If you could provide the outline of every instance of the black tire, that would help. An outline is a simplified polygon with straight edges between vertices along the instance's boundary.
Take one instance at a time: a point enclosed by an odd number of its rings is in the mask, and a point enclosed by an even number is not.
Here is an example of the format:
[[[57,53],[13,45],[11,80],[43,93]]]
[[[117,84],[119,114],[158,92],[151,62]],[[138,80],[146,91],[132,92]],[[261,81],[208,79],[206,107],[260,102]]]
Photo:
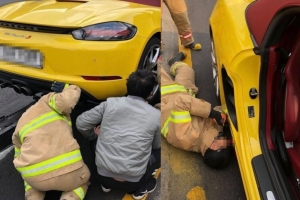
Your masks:
[[[138,65],[138,69],[146,69],[152,71],[155,75],[157,78],[157,60],[159,55],[160,47],[160,38],[156,37],[154,37],[150,39],[145,48],[143,52],[140,60]],[[160,88],[158,82],[157,82],[153,90],[153,95],[148,98],[147,100],[149,104],[154,105],[158,103],[160,103]],[[152,52],[153,54],[150,53]]]

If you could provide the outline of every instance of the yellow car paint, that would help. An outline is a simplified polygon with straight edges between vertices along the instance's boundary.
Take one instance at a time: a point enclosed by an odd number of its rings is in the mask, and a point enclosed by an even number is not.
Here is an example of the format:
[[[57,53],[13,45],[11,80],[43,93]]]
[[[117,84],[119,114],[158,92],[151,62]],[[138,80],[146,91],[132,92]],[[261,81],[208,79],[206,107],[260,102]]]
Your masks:
[[[44,63],[43,70],[21,65],[5,62],[0,62],[0,70],[14,74],[49,81],[61,81],[77,85],[99,100],[103,100],[112,96],[122,96],[126,94],[126,80],[131,73],[136,70],[143,51],[147,43],[153,35],[161,32],[161,13],[160,8],[156,7],[114,0],[93,0],[77,2],[69,2],[65,1],[61,2],[53,0],[44,0],[40,1],[33,1],[21,2],[9,4],[0,8],[0,21],[11,22],[62,28],[78,28],[100,23],[114,21],[119,21],[131,24],[137,27],[137,33],[132,39],[121,41],[91,41],[77,40],[70,34],[56,34],[4,28],[0,26],[0,44],[37,50],[43,53],[44,57]],[[82,78],[82,76],[118,76],[122,79],[106,81],[88,81]]]
[[[259,83],[260,61],[260,57],[254,54],[253,49],[254,48],[246,22],[245,17],[245,8],[253,1],[237,0],[232,1],[226,0],[218,0],[209,19],[217,63],[218,78],[220,89],[220,97],[222,109],[230,112],[227,107],[223,89],[223,82],[221,73],[222,69],[225,70],[234,87],[234,100],[237,122],[236,128],[228,114],[228,119],[234,142],[237,157],[247,199],[260,199],[259,190],[256,181],[251,162],[254,157],[262,153],[259,138],[259,98],[250,99],[249,92],[251,88],[256,88],[259,97]],[[254,116],[248,116],[248,108],[253,107],[254,112]]]

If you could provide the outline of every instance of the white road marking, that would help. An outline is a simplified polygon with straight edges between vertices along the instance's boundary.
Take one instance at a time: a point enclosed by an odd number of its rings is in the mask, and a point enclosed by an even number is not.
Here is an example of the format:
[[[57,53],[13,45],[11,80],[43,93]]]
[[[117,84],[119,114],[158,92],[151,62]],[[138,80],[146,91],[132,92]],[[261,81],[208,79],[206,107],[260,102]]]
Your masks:
[[[0,161],[4,158],[5,158],[8,153],[13,149],[13,145],[11,146],[5,150],[1,152],[0,153]]]

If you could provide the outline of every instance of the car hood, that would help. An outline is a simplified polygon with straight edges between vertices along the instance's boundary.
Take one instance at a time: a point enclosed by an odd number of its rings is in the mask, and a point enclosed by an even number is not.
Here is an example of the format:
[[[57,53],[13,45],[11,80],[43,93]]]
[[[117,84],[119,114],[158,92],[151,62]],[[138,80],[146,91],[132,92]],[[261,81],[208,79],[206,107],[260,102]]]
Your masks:
[[[97,23],[109,21],[123,21],[124,16],[132,15],[135,12],[139,13],[150,9],[158,9],[158,8],[142,4],[128,2],[124,1],[112,0],[61,0],[43,0],[41,1],[28,1],[9,4],[0,8],[0,21],[21,23],[59,27],[81,27]]]

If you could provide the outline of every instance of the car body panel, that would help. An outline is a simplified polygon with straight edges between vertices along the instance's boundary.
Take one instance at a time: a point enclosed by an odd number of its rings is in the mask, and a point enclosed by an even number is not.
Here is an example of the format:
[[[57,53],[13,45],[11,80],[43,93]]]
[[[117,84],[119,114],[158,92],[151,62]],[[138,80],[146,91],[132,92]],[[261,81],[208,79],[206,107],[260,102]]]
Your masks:
[[[86,3],[78,2],[59,2],[52,0],[46,0],[42,1],[30,1],[10,4],[0,8],[0,21],[19,23],[67,28],[73,27],[80,27],[103,22],[116,21],[120,21],[131,24],[137,27],[137,31],[134,37],[128,40],[118,41],[91,41],[77,40],[73,38],[72,34],[61,34],[38,32],[0,27],[0,43],[6,45],[28,49],[39,50],[44,56],[44,64],[43,69],[39,69],[17,64],[5,62],[0,62],[0,70],[13,74],[48,81],[52,81],[56,80],[75,84],[87,91],[99,100],[103,100],[110,96],[122,96],[126,94],[126,80],[131,72],[137,69],[143,50],[150,39],[156,34],[161,32],[160,8],[139,4],[122,1],[110,0],[91,0]],[[112,76],[120,77],[120,79],[100,81],[84,80],[83,76],[103,77]]]
[[[226,54],[226,58],[221,57],[227,60],[226,63],[230,63],[234,58],[237,54],[244,50],[248,49],[253,48],[253,44],[249,38],[249,31],[247,28],[245,21],[245,15],[244,11],[248,4],[250,3],[242,0],[238,0],[236,4],[230,4],[230,1],[218,1],[212,13],[209,21],[211,27],[218,27],[214,28],[213,39],[223,43],[219,45],[225,48],[220,48],[216,53],[218,54]],[[217,39],[220,37],[228,38],[226,40]],[[228,44],[229,41],[233,43]],[[226,22],[223,21],[226,20]]]
[[[215,52],[217,59],[217,63],[219,74],[220,94],[222,109],[229,114],[223,90],[223,81],[220,72],[225,69],[234,86],[234,94],[237,122],[237,128],[233,124],[230,115],[228,115],[231,131],[235,145],[235,149],[247,198],[250,199],[259,199],[260,197],[254,173],[252,167],[251,162],[254,157],[261,154],[258,132],[259,100],[250,98],[249,93],[250,89],[259,87],[258,79],[259,75],[260,57],[254,54],[253,49],[253,44],[249,36],[250,34],[245,19],[245,10],[251,1],[238,0],[234,1],[222,0],[216,3],[210,18],[210,25],[212,32],[212,36],[215,44]],[[254,106],[254,117],[248,118],[248,107]]]
[[[250,77],[253,76],[258,76],[255,74],[255,70],[253,70],[254,74],[247,74],[247,76],[242,76],[237,73],[233,73],[230,71],[228,71],[228,75],[232,81],[234,86],[235,100],[236,113],[238,125],[238,131],[233,127],[235,127],[230,119],[230,115],[228,115],[230,125],[235,147],[235,150],[237,155],[242,176],[245,187],[250,187],[249,189],[245,189],[248,198],[252,199],[254,196],[257,200],[259,196],[255,179],[252,169],[251,164],[252,159],[256,156],[261,154],[261,151],[258,134],[257,135],[258,127],[258,115],[259,111],[258,100],[259,99],[253,100],[249,98],[249,91],[243,88],[249,88],[255,87],[258,83],[253,81],[256,80]],[[245,54],[245,56],[241,56],[235,59],[238,60],[248,60],[252,63],[259,63],[259,61],[250,57],[247,58]],[[248,114],[248,106],[254,106],[254,113],[256,113],[255,117],[251,118],[247,118]],[[224,93],[221,92],[222,110],[228,110],[226,106],[224,97]],[[247,62],[240,62],[236,61],[231,65],[242,66],[242,65],[247,66]],[[219,78],[220,84],[220,88],[223,87],[222,82],[223,82],[222,78]],[[248,99],[248,101],[243,101],[240,99]],[[245,73],[245,70],[239,70]],[[249,79],[244,78],[249,76]]]
[[[280,94],[282,88],[280,84],[285,73],[283,59],[287,59],[291,66],[296,66],[299,60],[290,60],[294,52],[299,53],[299,49],[294,49],[295,43],[299,42],[300,2],[296,0],[279,1],[265,0],[250,1],[236,0],[218,0],[210,17],[210,27],[212,42],[212,54],[213,66],[213,74],[218,76],[213,79],[219,82],[214,85],[219,86],[221,106],[228,115],[229,126],[234,140],[235,148],[247,199],[296,199],[300,197],[299,182],[299,163],[290,162],[289,158],[285,157],[284,150],[297,151],[298,140],[294,140],[295,148],[288,147],[282,138],[283,144],[279,140],[286,129],[279,129],[276,123],[280,120],[285,120],[284,113],[278,112],[276,95]],[[296,156],[287,155],[298,162],[299,151]],[[285,103],[281,101],[280,109],[285,109]],[[286,166],[290,163],[294,166],[287,171]],[[295,114],[293,110],[289,114]],[[286,50],[286,54],[281,53]]]
[[[94,24],[110,21],[121,21],[133,24],[136,19],[141,19],[138,15],[144,12],[153,12],[158,11],[156,7],[122,1],[112,0],[100,0],[90,1],[86,3],[78,2],[60,2],[53,0],[49,1],[33,1],[12,3],[5,6],[0,9],[0,19],[4,21],[9,21],[32,24],[59,27],[82,27]],[[138,9],[134,13],[133,9]]]

